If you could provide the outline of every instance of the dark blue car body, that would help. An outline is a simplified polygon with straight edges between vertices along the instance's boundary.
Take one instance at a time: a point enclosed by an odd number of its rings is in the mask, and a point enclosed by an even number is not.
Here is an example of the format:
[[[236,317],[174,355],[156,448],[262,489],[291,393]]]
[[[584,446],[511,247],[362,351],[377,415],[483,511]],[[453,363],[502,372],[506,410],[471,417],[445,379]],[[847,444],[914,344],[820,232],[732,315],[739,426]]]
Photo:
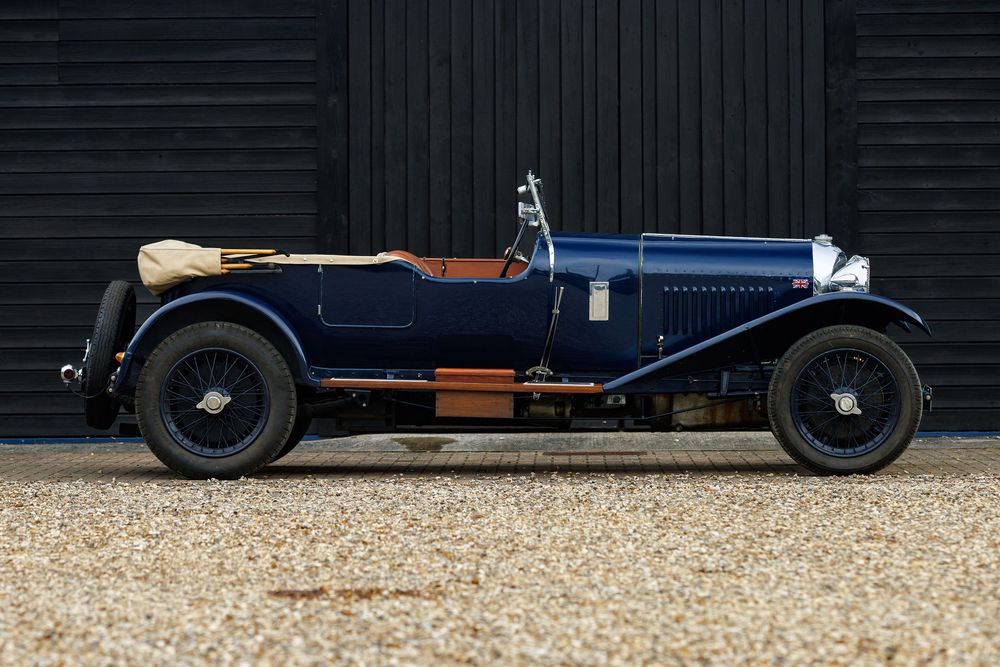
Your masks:
[[[158,339],[157,330],[174,330],[185,312],[225,319],[248,317],[270,323],[282,337],[300,384],[314,387],[328,377],[431,379],[436,368],[513,368],[520,376],[537,363],[545,342],[556,288],[565,287],[551,358],[552,381],[588,381],[609,384],[629,376],[633,382],[610,386],[618,391],[640,390],[635,382],[649,374],[660,381],[641,385],[641,391],[671,390],[677,383],[666,360],[677,362],[701,350],[701,366],[683,371],[711,371],[722,361],[733,364],[768,361],[808,328],[835,322],[857,323],[883,330],[891,322],[928,328],[916,313],[900,304],[858,291],[814,295],[811,241],[657,235],[608,235],[556,233],[552,235],[555,263],[551,275],[543,236],[539,234],[527,268],[510,278],[453,278],[432,276],[403,261],[363,266],[282,266],[274,273],[195,279],[173,288],[162,297],[163,305],[140,329],[127,350],[116,390],[128,392],[140,363]],[[592,321],[589,316],[590,284],[609,283],[608,320]],[[759,330],[768,333],[734,346],[726,341]]]
[[[869,293],[869,258],[849,257],[824,234],[811,240],[713,237],[660,234],[617,235],[550,232],[541,182],[530,173],[519,194],[517,235],[502,259],[422,258],[400,249],[371,256],[287,255],[275,249],[204,248],[179,241],[163,241],[140,248],[139,266],[143,282],[163,303],[134,334],[136,294],[129,283],[114,280],[105,291],[82,370],[67,364],[59,372],[70,387],[79,379],[89,425],[105,430],[123,407],[135,413],[137,425],[153,453],[180,474],[199,478],[244,476],[290,453],[320,416],[334,421],[323,428],[336,432],[383,431],[430,427],[632,428],[646,429],[770,427],[780,445],[800,464],[820,473],[845,474],[875,471],[891,463],[910,443],[931,396],[905,352],[885,334],[891,326],[931,332],[920,316],[904,305]]]

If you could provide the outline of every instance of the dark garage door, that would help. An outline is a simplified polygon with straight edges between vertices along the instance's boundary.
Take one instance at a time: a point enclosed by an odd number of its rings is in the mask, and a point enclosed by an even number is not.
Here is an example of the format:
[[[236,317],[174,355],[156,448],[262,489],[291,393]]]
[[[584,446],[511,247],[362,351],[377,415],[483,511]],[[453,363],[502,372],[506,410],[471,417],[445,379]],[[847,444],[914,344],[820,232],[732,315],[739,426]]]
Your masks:
[[[174,236],[195,242],[258,245],[257,238],[295,251],[315,247],[315,117],[315,4],[313,0],[132,2],[127,0],[6,0],[0,8],[0,280],[0,435],[85,435],[80,400],[65,391],[53,370],[66,360],[78,360],[106,282],[116,277],[137,280],[134,260],[138,244]],[[140,317],[151,311],[153,299],[140,289]]]

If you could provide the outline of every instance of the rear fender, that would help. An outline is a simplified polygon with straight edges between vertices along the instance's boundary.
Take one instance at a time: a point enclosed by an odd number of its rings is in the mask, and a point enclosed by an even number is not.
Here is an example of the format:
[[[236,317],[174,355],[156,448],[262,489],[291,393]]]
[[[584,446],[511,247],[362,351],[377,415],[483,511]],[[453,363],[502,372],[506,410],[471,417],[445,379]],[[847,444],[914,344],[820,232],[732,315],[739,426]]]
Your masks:
[[[890,324],[896,324],[909,333],[913,324],[930,335],[930,328],[915,311],[888,298],[859,292],[837,292],[814,296],[751,321],[618,378],[604,385],[605,392],[631,392],[640,393],[657,391],[656,383],[660,378],[674,377],[747,363],[770,361],[778,358],[798,339],[810,332],[823,327],[840,324],[853,324],[885,332]]]
[[[178,298],[161,307],[139,328],[126,349],[114,388],[115,392],[130,394],[134,389],[142,366],[152,351],[163,339],[184,326],[205,321],[223,321],[241,324],[258,332],[270,341],[283,355],[298,383],[316,387],[320,382],[311,376],[305,354],[298,337],[286,321],[265,302],[243,294],[220,291],[207,291]]]

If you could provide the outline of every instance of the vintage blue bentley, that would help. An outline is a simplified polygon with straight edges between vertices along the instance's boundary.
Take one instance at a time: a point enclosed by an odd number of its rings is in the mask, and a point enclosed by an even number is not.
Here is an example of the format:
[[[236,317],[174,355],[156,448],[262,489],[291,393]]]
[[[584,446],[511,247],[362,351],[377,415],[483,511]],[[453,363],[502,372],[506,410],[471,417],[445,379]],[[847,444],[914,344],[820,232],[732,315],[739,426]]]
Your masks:
[[[135,295],[128,282],[114,281],[104,295],[82,367],[64,366],[61,377],[85,397],[88,424],[108,429],[121,408],[133,413],[149,448],[171,469],[193,478],[233,478],[250,474],[287,453],[300,442],[314,417],[335,417],[338,430],[354,432],[430,427],[620,428],[624,429],[739,428],[767,425],[794,460],[819,473],[872,473],[896,459],[913,438],[929,395],[905,353],[885,335],[889,325],[931,332],[919,315],[901,304],[870,294],[868,258],[846,256],[826,235],[810,240],[711,237],[656,234],[612,235],[550,232],[541,182],[530,173],[519,194],[518,225],[504,259],[419,257],[402,250],[371,256],[289,255],[273,249],[205,248],[170,240],[141,248],[139,262],[143,283],[162,298],[162,306],[135,332]]]

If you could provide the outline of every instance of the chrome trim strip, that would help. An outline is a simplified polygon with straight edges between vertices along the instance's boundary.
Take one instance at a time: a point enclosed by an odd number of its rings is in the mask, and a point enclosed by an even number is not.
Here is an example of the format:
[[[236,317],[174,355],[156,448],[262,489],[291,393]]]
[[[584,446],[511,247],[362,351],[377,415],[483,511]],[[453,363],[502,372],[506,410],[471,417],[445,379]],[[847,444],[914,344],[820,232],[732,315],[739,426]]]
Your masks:
[[[712,235],[684,234],[673,234],[644,232],[639,236],[643,237],[647,236],[669,238],[682,238],[725,240],[775,241],[792,242],[799,242],[806,243],[812,241],[808,239],[796,238],[757,237],[732,236]]]

